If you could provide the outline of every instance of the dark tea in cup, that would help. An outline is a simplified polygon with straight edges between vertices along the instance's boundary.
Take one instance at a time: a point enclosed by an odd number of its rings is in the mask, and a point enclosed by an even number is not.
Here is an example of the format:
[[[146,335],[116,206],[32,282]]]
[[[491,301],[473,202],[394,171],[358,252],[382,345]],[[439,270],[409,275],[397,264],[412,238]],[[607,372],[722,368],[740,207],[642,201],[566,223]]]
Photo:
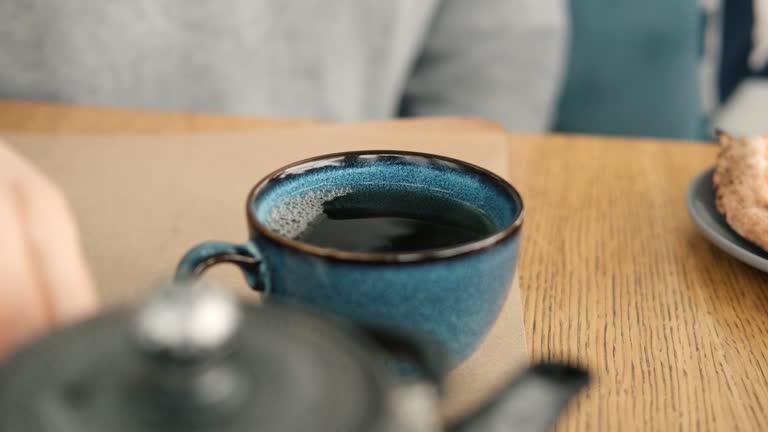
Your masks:
[[[445,248],[479,240],[495,233],[499,229],[483,211],[437,191],[412,186],[395,190],[390,188],[369,185],[322,202],[315,215],[307,215],[306,228],[296,236],[297,240],[323,247],[347,251],[364,252],[410,252]]]

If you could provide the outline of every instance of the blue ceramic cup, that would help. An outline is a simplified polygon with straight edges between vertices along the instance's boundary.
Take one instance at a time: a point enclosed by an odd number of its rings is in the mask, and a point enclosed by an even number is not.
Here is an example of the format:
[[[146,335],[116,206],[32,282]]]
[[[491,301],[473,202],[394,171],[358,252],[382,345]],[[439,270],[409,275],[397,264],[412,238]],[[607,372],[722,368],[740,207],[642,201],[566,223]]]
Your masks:
[[[267,301],[294,302],[339,317],[364,323],[395,328],[431,338],[443,346],[456,365],[473,353],[495,321],[508,294],[517,259],[523,215],[523,202],[518,192],[502,178],[482,168],[457,160],[429,154],[397,151],[361,151],[321,156],[298,162],[273,172],[254,187],[247,200],[246,211],[251,239],[243,244],[205,242],[195,247],[184,256],[177,269],[177,278],[195,277],[216,263],[234,263],[241,268],[250,286],[266,294]],[[351,192],[369,190],[418,191],[421,198],[407,205],[427,208],[453,199],[480,212],[496,227],[489,234],[477,240],[444,248],[403,252],[364,252],[333,249],[295,240],[311,215],[322,213],[323,205],[328,199]]]

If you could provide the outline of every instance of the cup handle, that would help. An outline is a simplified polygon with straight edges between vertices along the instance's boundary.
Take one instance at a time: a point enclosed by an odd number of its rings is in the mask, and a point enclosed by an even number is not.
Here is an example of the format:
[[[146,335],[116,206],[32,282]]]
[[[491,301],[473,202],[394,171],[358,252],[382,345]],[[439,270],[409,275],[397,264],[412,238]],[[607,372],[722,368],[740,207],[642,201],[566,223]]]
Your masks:
[[[179,263],[176,269],[175,280],[180,281],[198,277],[209,268],[220,263],[229,263],[237,265],[241,270],[248,284],[257,291],[265,291],[264,275],[262,268],[262,261],[260,255],[252,243],[237,244],[215,241],[208,241],[194,247],[186,253]]]

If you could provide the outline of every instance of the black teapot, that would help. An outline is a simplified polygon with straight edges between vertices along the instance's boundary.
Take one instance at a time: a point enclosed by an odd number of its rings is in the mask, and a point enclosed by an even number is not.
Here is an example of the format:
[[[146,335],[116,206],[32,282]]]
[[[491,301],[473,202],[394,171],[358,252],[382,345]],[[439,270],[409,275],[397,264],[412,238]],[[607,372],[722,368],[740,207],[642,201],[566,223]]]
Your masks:
[[[440,385],[445,369],[437,350],[416,339],[384,329],[354,325],[277,304],[254,306],[240,304],[226,292],[198,282],[190,285],[170,285],[159,290],[140,308],[113,311],[57,332],[22,349],[0,366],[0,432],[184,432],[295,431],[332,432],[543,431],[551,426],[565,405],[589,381],[585,371],[564,365],[544,364],[533,366],[507,384],[490,402],[450,428],[441,424],[438,409]],[[392,365],[400,361],[418,366],[419,374],[396,372]]]

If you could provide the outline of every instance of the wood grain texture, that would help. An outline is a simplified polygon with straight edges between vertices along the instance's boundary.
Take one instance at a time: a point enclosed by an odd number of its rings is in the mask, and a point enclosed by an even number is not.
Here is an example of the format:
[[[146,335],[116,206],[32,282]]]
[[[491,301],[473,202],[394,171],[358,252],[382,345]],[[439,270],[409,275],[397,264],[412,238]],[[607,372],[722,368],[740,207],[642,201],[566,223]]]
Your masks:
[[[510,136],[511,181],[521,189],[526,205],[523,246],[518,271],[523,298],[529,350],[534,359],[565,359],[589,366],[596,375],[596,384],[574,404],[557,428],[564,431],[620,431],[768,430],[768,277],[721,252],[701,237],[688,217],[684,197],[690,180],[714,161],[716,148],[705,144],[581,136],[515,136]],[[7,132],[68,133],[204,132],[274,126],[269,120],[197,116],[191,124],[184,115],[135,113],[135,120],[127,122],[122,112],[0,103],[0,130]],[[468,133],[483,122],[467,122]]]
[[[733,430],[768,430],[768,377],[768,276],[736,261],[707,242],[690,222],[685,205],[685,191],[695,175],[713,163],[717,149],[710,145],[608,138],[558,136],[520,139],[511,138],[513,153],[511,166],[525,168],[521,180],[528,210],[519,272],[530,353],[534,359],[566,359],[588,365],[597,375],[597,382],[561,422],[560,430],[588,431]]]

